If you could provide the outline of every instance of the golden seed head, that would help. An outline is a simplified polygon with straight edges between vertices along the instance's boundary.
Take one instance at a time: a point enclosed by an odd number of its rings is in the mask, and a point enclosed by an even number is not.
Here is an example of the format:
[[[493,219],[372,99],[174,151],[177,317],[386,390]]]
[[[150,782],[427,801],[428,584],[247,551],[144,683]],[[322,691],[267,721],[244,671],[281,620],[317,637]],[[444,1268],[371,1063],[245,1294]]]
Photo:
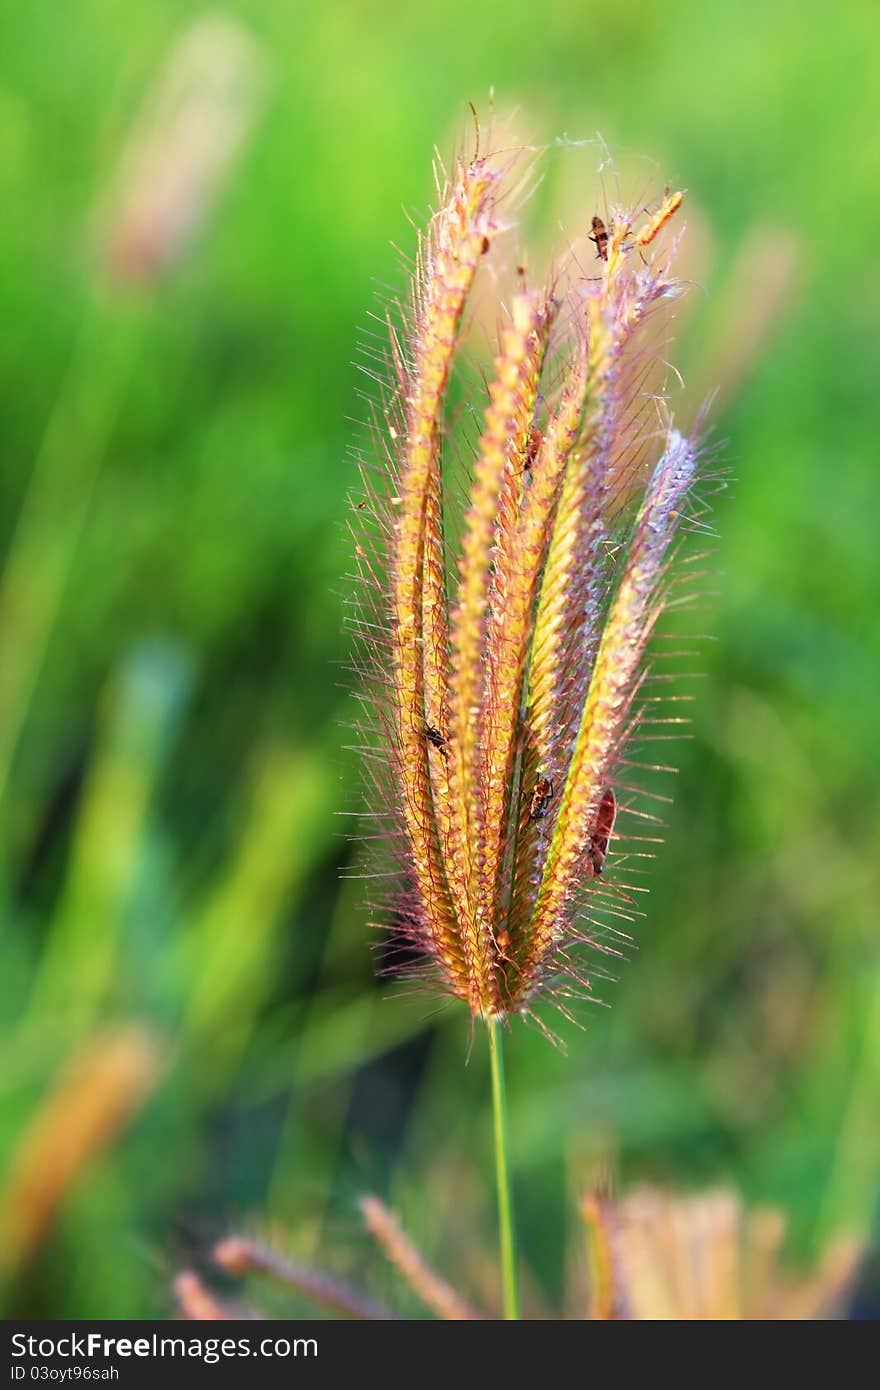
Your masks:
[[[583,247],[576,246],[548,289],[518,289],[507,298],[497,269],[483,270],[485,251],[503,229],[496,211],[513,169],[498,156],[460,160],[438,186],[439,203],[421,243],[407,312],[390,330],[389,370],[394,387],[375,416],[375,450],[363,461],[356,552],[364,590],[358,629],[361,644],[371,809],[387,810],[401,878],[391,907],[405,942],[415,946],[444,986],[484,1017],[531,1012],[536,996],[557,984],[557,1000],[590,983],[570,956],[577,938],[613,952],[615,934],[598,923],[615,889],[605,881],[605,859],[622,843],[610,808],[633,809],[612,792],[644,672],[644,652],[660,610],[672,542],[689,503],[699,450],[667,421],[657,431],[656,393],[645,387],[646,321],[676,294],[666,265],[643,254],[680,206],[682,194],[666,197],[654,215],[617,210],[603,235],[597,275],[585,275]],[[465,305],[478,272],[496,278],[500,326],[462,524],[454,526],[444,405],[451,373],[460,354]]]

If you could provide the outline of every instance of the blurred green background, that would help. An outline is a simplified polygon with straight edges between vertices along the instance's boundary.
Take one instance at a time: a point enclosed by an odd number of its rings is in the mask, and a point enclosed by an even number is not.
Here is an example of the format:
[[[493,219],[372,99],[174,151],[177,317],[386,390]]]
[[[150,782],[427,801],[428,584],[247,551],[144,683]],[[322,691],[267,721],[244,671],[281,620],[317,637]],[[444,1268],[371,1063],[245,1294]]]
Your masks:
[[[791,1212],[793,1246],[805,1257],[840,1227],[870,1233],[879,1175],[880,961],[877,932],[878,356],[877,16],[873,4],[820,5],[526,3],[229,3],[184,51],[208,70],[205,134],[168,138],[140,208],[131,130],[198,12],[179,0],[29,0],[0,18],[0,554],[0,910],[0,1195],[7,1222],[6,1313],[78,1318],[166,1313],[172,1274],[229,1229],[261,1229],[410,1309],[359,1232],[353,1198],[367,1188],[384,1193],[437,1263],[479,1294],[494,1252],[486,1048],[459,1009],[441,1015],[377,982],[359,883],[339,879],[358,859],[335,812],[352,805],[357,773],[346,750],[346,502],[363,378],[354,364],[378,285],[401,284],[399,254],[431,200],[431,156],[468,132],[467,102],[521,108],[520,128],[539,138],[604,136],[615,153],[655,159],[658,185],[686,186],[695,290],[675,352],[692,400],[719,382],[715,420],[736,484],[724,498],[699,695],[636,954],[562,1054],[520,1028],[507,1046],[516,1183],[532,1306],[555,1307],[581,1240],[573,1204],[597,1157],[612,1154],[622,1184],[647,1176],[686,1186],[726,1180]],[[553,237],[562,206],[588,216],[599,188],[552,154],[533,214],[540,236]],[[170,203],[174,243],[162,250],[162,162],[208,168],[193,206]],[[210,197],[212,172],[236,146],[223,187]]]

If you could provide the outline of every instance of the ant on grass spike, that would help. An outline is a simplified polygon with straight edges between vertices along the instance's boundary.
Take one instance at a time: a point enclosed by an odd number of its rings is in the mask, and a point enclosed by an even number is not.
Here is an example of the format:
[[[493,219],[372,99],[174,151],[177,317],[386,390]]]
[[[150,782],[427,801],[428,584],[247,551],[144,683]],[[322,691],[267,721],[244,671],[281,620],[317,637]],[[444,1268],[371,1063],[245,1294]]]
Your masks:
[[[424,736],[428,743],[439,750],[445,752],[448,741],[446,737],[432,724],[427,724],[424,730]]]
[[[617,807],[614,792],[609,787],[603,794],[599,804],[595,828],[590,837],[588,856],[594,877],[601,877],[609,846],[613,833]]]
[[[541,776],[537,781],[532,793],[529,811],[529,819],[535,821],[542,819],[546,816],[549,805],[554,793],[553,782],[545,776]]]

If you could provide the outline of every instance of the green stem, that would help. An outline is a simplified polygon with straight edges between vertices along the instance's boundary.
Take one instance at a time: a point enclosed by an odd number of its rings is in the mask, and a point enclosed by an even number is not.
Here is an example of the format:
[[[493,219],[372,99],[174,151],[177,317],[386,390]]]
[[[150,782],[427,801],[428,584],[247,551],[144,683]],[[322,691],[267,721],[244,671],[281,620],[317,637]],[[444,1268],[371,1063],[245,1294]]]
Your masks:
[[[507,1320],[518,1320],[519,1314],[518,1278],[515,1230],[511,1193],[506,1095],[501,1034],[497,1017],[488,1020],[492,1083],[494,1143],[503,1287],[504,1315]]]

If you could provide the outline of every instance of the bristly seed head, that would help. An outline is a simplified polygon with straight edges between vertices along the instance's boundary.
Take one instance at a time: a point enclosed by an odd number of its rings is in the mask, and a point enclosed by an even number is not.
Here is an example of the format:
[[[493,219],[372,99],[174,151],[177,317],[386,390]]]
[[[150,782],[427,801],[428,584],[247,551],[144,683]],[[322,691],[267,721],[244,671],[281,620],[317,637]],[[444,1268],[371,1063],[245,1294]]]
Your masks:
[[[447,558],[452,530],[444,406],[470,289],[510,223],[498,215],[513,162],[478,154],[438,180],[439,205],[419,246],[407,310],[389,322],[391,387],[373,417],[374,446],[360,468],[367,501],[356,509],[361,604],[358,613],[370,812],[384,817],[384,842],[397,852],[390,909],[406,948],[415,948],[433,978],[483,1018],[531,1012],[537,995],[548,988],[559,1001],[591,985],[571,951],[577,942],[619,954],[600,912],[631,900],[605,882],[605,859],[614,846],[616,812],[622,750],[636,720],[646,647],[661,611],[676,531],[694,506],[691,495],[700,449],[673,427],[646,378],[656,354],[645,325],[679,291],[666,259],[653,246],[683,200],[677,192],[641,218],[618,208],[593,222],[545,291],[518,288],[497,305],[501,326],[471,470],[470,493],[454,563]],[[587,256],[599,224],[599,258]]]

